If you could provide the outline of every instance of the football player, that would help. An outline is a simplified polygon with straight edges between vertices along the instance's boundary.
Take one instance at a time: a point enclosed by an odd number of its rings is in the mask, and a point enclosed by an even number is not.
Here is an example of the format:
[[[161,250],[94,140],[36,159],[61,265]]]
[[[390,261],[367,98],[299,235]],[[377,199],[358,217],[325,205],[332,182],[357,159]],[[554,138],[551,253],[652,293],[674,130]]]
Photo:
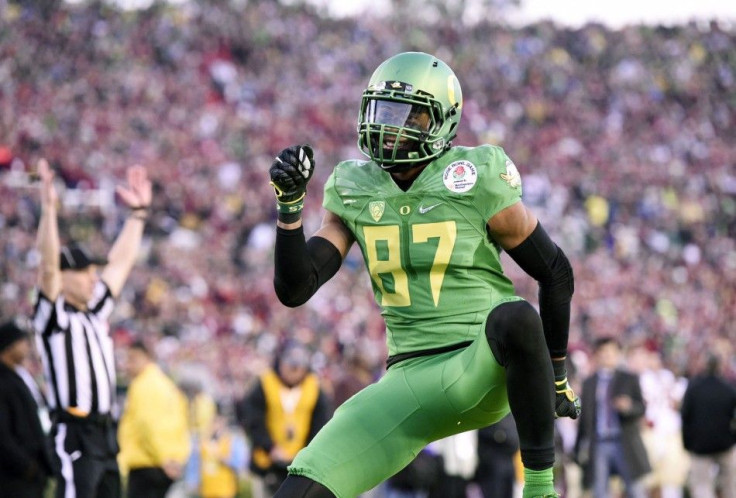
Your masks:
[[[275,290],[282,303],[293,308],[306,302],[338,269],[353,243],[359,244],[385,324],[389,356],[385,376],[347,401],[290,466],[290,473],[276,497],[353,497],[375,486],[403,468],[431,441],[498,422],[511,410],[518,426],[525,481],[523,497],[555,497],[552,469],[554,461],[553,433],[555,416],[578,417],[580,402],[567,383],[565,368],[573,278],[570,262],[521,200],[522,189],[519,171],[501,147],[490,145],[474,147],[452,146],[463,110],[462,88],[450,66],[427,53],[405,52],[388,59],[375,70],[363,94],[359,117],[358,144],[368,161],[350,160],[338,163],[323,189],[325,214],[320,228],[306,241],[300,218],[307,186],[316,166],[310,145],[296,145],[283,150],[272,164],[270,175],[277,199],[278,220],[275,247]],[[539,284],[539,310],[515,294],[513,285],[502,269],[499,255],[503,249]]]

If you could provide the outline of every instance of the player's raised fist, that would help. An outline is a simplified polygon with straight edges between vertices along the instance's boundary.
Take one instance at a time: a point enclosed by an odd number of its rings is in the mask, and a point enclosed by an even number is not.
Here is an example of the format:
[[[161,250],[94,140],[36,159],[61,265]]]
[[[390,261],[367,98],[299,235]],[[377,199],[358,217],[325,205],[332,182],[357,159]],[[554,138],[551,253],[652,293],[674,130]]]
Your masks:
[[[270,183],[273,187],[278,201],[282,203],[288,203],[297,202],[303,198],[306,192],[306,186],[314,173],[314,160],[312,146],[304,144],[292,146],[282,150],[273,162],[269,171],[271,179]]]
[[[306,193],[306,187],[314,172],[314,164],[313,150],[309,144],[288,147],[280,152],[273,162],[269,171],[271,180],[270,184],[274,190],[277,200],[278,220],[288,224],[293,223],[300,219]]]

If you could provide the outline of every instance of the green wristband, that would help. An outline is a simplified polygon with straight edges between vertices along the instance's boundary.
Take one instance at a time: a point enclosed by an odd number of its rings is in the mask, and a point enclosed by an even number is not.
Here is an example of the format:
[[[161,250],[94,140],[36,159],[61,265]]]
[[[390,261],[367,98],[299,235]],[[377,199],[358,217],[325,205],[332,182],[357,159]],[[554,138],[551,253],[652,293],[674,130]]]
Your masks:
[[[300,219],[304,204],[304,195],[300,199],[287,203],[277,201],[276,208],[277,206],[278,220],[288,224],[296,222]]]

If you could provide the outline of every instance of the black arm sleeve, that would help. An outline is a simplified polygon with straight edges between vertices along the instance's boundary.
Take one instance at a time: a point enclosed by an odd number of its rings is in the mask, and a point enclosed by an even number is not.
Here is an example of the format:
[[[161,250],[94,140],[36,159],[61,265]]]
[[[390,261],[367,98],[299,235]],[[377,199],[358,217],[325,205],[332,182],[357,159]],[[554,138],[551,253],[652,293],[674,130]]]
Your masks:
[[[305,303],[317,290],[337,272],[342,262],[341,254],[333,244],[324,238],[316,236],[306,241],[302,227],[292,230],[287,230],[277,226],[274,260],[274,288],[277,296],[283,305],[295,307]]]
[[[528,274],[538,281],[539,287],[539,307],[548,349],[552,357],[564,357],[567,352],[570,316],[570,306],[574,288],[573,270],[567,258],[561,249],[553,242],[539,222],[534,230],[519,246],[507,251],[513,260]]]

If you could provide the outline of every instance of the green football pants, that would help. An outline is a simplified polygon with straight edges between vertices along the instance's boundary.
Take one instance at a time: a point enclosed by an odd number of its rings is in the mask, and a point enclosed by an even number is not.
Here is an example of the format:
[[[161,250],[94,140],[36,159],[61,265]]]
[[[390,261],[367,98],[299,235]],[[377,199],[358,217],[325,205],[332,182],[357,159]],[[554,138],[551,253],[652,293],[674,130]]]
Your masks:
[[[479,326],[477,338],[465,349],[429,356],[409,359],[392,366],[379,381],[362,390],[339,407],[332,418],[305,449],[299,452],[289,469],[291,474],[305,476],[326,486],[339,498],[354,497],[384,481],[410,463],[428,443],[457,433],[487,426],[501,419],[510,412],[507,398],[505,370],[495,361],[485,336],[484,324]]]

